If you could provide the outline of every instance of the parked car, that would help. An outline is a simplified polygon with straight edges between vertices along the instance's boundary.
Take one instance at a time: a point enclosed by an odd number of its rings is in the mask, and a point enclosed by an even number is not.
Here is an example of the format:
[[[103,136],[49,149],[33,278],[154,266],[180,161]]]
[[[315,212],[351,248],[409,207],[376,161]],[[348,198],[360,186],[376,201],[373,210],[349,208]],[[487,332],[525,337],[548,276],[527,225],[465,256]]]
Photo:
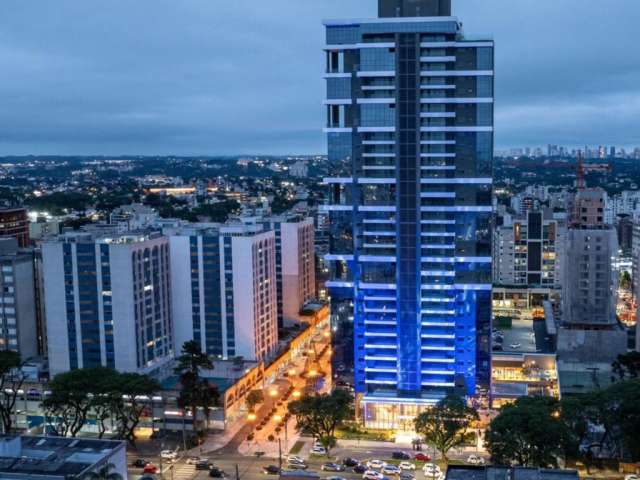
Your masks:
[[[383,474],[390,475],[398,475],[402,472],[398,466],[391,464],[386,464],[386,465],[382,467],[381,471]]]
[[[308,467],[305,463],[301,462],[293,461],[288,461],[287,463],[287,467],[292,470],[306,470]]]
[[[330,476],[325,479],[327,480],[347,480],[343,477],[339,476]]]
[[[199,457],[195,456],[191,456],[186,459],[186,464],[189,465],[195,465],[199,463],[199,462],[206,461],[206,459]]]
[[[412,463],[407,461],[402,461],[404,462],[400,462],[398,466],[401,470],[415,470],[416,468],[415,464]]]
[[[627,474],[626,476],[625,474],[624,480],[640,480],[640,476],[635,474]]]
[[[178,455],[178,451],[168,450],[164,450],[160,452],[160,457],[165,460],[173,460],[177,459]]]
[[[353,472],[357,474],[362,474],[366,472],[368,470],[366,466],[362,464],[358,464],[353,467]]]
[[[415,475],[412,473],[408,471],[402,471],[399,478],[401,479],[399,480],[415,480]]]
[[[392,458],[398,460],[407,460],[411,459],[411,457],[408,453],[401,451],[394,451],[392,454]]]
[[[426,463],[423,467],[423,471],[425,476],[429,476],[433,477],[439,475],[441,471],[439,466],[437,464],[431,463]]]
[[[344,458],[342,463],[347,467],[354,467],[358,465],[359,463],[359,461],[357,459],[349,457],[345,458]]]
[[[196,463],[195,464],[195,469],[198,470],[210,470],[211,466],[211,464],[208,460],[204,459]]]
[[[225,472],[218,467],[213,466],[209,471],[209,477],[216,478],[222,478],[226,477],[226,476]]]
[[[482,457],[475,455],[471,454],[467,459],[467,463],[474,465],[484,465],[486,460]]]
[[[427,462],[431,460],[431,458],[428,454],[422,453],[419,453],[415,454],[414,458],[416,461],[420,461]]]
[[[371,470],[375,470],[380,469],[386,465],[386,463],[381,460],[377,459],[370,459],[366,464],[367,468]]]
[[[295,455],[288,455],[287,457],[287,461],[291,462],[292,461],[300,463],[305,463],[305,461],[302,457]]]
[[[146,474],[154,474],[158,473],[158,469],[159,470],[157,466],[151,463],[148,463],[148,464],[144,466],[143,473]]]
[[[269,465],[262,468],[263,473],[269,475],[279,475],[280,473],[280,468],[274,465]]]
[[[383,480],[385,476],[381,473],[374,470],[368,470],[366,471],[365,471],[362,477],[363,480]]]
[[[321,470],[323,471],[340,472],[345,470],[345,467],[339,464],[332,462],[326,462],[321,466]]]
[[[145,459],[140,458],[133,461],[135,462],[132,463],[132,467],[137,468],[144,468],[149,462],[149,461]]]
[[[326,450],[324,447],[315,445],[311,450],[311,453],[317,455],[326,455]]]

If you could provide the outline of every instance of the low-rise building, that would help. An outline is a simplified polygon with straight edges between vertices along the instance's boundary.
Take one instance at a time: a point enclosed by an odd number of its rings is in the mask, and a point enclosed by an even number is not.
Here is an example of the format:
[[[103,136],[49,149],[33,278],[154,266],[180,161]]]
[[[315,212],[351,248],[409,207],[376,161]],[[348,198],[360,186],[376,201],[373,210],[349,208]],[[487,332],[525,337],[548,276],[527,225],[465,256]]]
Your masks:
[[[109,474],[118,474],[125,480],[127,479],[126,448],[126,442],[88,439],[53,437],[5,436],[0,439],[0,478],[12,480],[66,480],[72,478],[88,478],[91,473],[98,473],[106,469]]]

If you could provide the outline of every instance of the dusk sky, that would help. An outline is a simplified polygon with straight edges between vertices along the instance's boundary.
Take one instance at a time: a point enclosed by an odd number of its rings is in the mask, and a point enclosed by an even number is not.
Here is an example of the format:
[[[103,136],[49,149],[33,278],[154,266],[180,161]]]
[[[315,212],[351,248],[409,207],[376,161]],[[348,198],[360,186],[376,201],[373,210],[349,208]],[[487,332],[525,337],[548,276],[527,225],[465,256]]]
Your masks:
[[[324,66],[322,18],[370,18],[377,14],[376,0],[3,0],[0,9],[0,154],[172,154],[181,155],[324,153],[326,149],[323,127]],[[467,34],[491,34],[496,42],[496,148],[547,144],[640,146],[640,49],[637,44],[640,0],[453,0],[454,14],[460,18]]]

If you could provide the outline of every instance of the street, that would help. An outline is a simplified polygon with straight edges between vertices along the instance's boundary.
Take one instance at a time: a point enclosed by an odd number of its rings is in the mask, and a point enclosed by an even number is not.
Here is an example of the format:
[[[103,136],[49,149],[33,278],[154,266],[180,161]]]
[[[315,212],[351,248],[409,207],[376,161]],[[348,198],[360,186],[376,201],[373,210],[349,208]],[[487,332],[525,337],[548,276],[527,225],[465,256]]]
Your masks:
[[[224,449],[204,456],[213,464],[223,470],[229,479],[234,479],[236,475],[236,464],[238,468],[239,480],[250,480],[276,478],[262,473],[262,467],[269,465],[278,465],[278,458],[259,457],[228,453]],[[351,457],[363,462],[372,459],[378,459],[389,461],[394,451],[402,451],[412,455],[418,452],[412,451],[410,447],[404,447],[386,442],[362,442],[368,445],[357,446],[357,442],[349,441],[347,446],[338,445],[331,453],[331,458],[337,462],[341,462],[344,457]],[[297,455],[307,459],[308,471],[316,472],[323,478],[334,476],[339,476],[349,480],[361,480],[362,475],[353,473],[349,468],[343,472],[322,472],[319,467],[329,459],[322,456],[308,456],[308,452],[313,442],[310,438],[305,438],[305,448]],[[207,471],[196,471],[194,467],[188,465],[182,460],[173,464],[172,469],[165,469],[164,480],[188,480],[209,478]],[[476,454],[472,448],[462,451],[450,451],[449,458],[458,462],[463,462],[472,454]],[[417,465],[416,480],[426,478],[420,469],[421,463],[411,461]],[[140,475],[140,470],[132,469],[130,474],[133,479]],[[423,453],[433,456],[431,449],[424,449]],[[154,464],[159,465],[159,458],[147,458],[153,460]],[[130,463],[136,458],[131,456]],[[390,475],[391,479],[397,478]]]

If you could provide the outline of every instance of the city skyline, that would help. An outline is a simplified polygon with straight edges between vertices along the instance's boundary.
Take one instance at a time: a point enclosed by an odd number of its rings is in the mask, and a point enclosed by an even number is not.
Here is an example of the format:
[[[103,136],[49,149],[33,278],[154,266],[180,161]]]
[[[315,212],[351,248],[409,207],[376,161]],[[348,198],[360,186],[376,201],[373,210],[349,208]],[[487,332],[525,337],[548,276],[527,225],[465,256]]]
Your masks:
[[[298,4],[282,0],[261,6],[244,0],[223,6],[192,0],[177,7],[171,3],[112,3],[109,8],[94,12],[75,0],[66,0],[54,8],[42,2],[9,2],[0,23],[4,37],[0,57],[7,73],[0,82],[0,93],[6,100],[0,119],[6,127],[0,137],[0,154],[181,154],[324,153],[322,132],[322,102],[321,61],[307,53],[322,47],[321,19],[339,16],[371,17],[375,1],[328,1]],[[604,6],[579,2],[520,2],[511,6],[495,0],[478,4],[469,0],[455,0],[452,13],[465,19],[464,28],[470,32],[490,31],[503,46],[496,53],[496,69],[501,72],[496,97],[496,148],[561,144],[612,144],[627,148],[640,143],[633,129],[640,114],[637,73],[633,57],[617,46],[630,41],[640,5],[628,0]],[[281,38],[295,38],[294,42],[283,42]]]

